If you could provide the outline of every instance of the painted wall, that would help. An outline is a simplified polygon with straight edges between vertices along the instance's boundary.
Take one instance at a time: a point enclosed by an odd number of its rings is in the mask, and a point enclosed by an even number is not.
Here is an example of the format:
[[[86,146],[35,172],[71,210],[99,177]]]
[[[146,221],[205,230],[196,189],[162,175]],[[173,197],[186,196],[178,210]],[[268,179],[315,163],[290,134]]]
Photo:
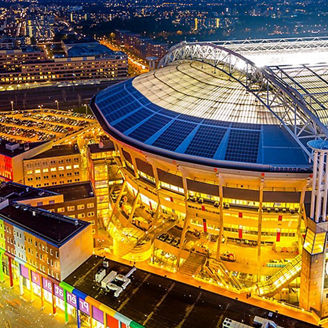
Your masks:
[[[93,251],[93,245],[92,228],[90,224],[89,226],[70,240],[63,245],[59,250],[59,254],[61,271],[61,275],[60,279],[63,280],[92,255]]]

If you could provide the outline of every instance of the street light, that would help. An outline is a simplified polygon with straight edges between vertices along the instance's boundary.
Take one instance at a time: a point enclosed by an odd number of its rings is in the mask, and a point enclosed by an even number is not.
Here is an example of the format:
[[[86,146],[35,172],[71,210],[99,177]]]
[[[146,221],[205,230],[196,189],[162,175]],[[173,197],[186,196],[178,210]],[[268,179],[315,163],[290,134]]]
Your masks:
[[[14,109],[14,101],[10,101],[11,107],[12,112]]]
[[[59,109],[59,102],[60,101],[56,100],[55,101],[57,108],[58,111]]]
[[[88,106],[87,104],[83,104],[85,107],[85,114],[87,114]]]

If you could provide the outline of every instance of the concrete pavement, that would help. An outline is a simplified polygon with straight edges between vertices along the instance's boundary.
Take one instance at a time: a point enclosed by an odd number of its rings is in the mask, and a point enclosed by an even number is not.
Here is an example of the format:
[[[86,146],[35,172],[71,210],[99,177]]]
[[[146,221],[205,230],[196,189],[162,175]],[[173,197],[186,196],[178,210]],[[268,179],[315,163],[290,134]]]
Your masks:
[[[60,313],[56,314],[55,316],[51,315],[51,304],[46,304],[43,310],[41,307],[41,303],[38,297],[31,297],[30,292],[25,290],[24,295],[20,297],[18,285],[10,289],[8,281],[0,283],[0,327],[9,328],[52,328],[77,327],[73,324],[66,325],[64,322],[64,316]]]

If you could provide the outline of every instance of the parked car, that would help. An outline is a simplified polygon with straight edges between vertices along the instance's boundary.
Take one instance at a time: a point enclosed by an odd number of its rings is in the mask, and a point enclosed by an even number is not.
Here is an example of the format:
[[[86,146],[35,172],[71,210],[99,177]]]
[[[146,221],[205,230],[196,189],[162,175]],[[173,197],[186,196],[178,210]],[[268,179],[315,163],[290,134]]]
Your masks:
[[[235,256],[233,253],[229,252],[226,252],[220,256],[221,260],[230,262],[234,262],[236,261]]]

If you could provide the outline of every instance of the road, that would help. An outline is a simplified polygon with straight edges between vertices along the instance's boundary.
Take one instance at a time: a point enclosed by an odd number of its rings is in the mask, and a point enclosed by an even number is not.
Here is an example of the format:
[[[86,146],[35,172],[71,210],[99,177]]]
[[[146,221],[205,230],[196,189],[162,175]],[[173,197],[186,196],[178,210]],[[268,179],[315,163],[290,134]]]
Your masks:
[[[15,289],[8,288],[6,284],[2,283],[0,286],[0,327],[7,328],[53,328],[63,328],[68,326],[61,322],[57,321],[55,317],[45,313],[40,309],[36,308],[32,302],[26,301],[19,297],[18,291]]]
[[[56,86],[50,86],[27,89],[21,89],[9,91],[4,91],[0,92],[0,111],[11,110],[11,101],[13,101],[13,109],[29,109],[36,108],[41,105],[48,108],[57,108],[56,100],[57,100],[59,109],[64,109],[83,104],[89,103],[90,99],[101,90],[110,85],[117,83],[118,81],[110,81],[104,81],[97,84],[80,85],[60,87]]]

